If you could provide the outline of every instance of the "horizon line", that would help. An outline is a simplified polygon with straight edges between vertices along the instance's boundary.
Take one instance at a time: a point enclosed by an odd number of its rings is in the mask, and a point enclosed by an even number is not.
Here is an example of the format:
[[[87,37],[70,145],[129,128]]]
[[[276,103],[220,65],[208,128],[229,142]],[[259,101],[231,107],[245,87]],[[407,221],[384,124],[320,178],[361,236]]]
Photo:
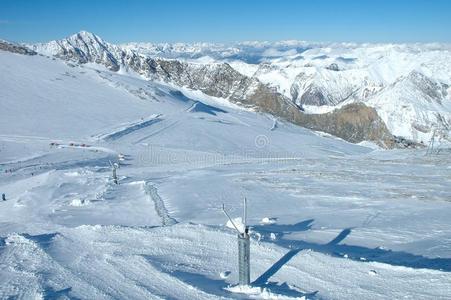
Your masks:
[[[45,44],[54,41],[61,41],[81,33],[87,33],[92,34],[100,38],[104,41],[110,44],[121,45],[134,44],[152,44],[156,45],[161,44],[201,44],[226,45],[260,43],[276,44],[277,43],[299,43],[325,45],[327,46],[336,44],[353,46],[352,45],[360,46],[373,45],[447,45],[451,46],[451,42],[435,41],[427,41],[398,42],[394,41],[374,42],[343,41],[332,41],[328,40],[320,41],[316,40],[292,39],[268,40],[270,39],[262,40],[257,40],[248,39],[229,41],[210,41],[206,40],[188,41],[162,41],[140,40],[136,40],[117,42],[118,41],[111,42],[98,34],[88,30],[83,29],[71,34],[68,34],[61,38],[57,38],[44,41],[22,41],[6,39],[0,36],[0,39],[9,42],[19,44]]]

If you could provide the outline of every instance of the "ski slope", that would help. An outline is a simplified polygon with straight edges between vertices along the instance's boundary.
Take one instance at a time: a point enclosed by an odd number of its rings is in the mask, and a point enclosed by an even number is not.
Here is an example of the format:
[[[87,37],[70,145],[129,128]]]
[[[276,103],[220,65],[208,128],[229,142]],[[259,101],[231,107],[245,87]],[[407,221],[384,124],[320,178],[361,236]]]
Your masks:
[[[444,149],[429,157],[421,150],[376,151],[286,123],[269,116],[245,110],[199,93],[144,80],[133,73],[114,73],[95,65],[76,66],[42,56],[24,56],[0,51],[0,193],[5,193],[7,201],[0,201],[0,298],[37,299],[278,299],[448,299],[451,294],[451,229],[449,217],[451,210],[451,162],[449,150]],[[233,217],[241,216],[243,195],[249,199],[249,222],[251,226],[251,288],[237,288],[237,256],[236,233],[228,227],[220,208],[223,202]],[[112,183],[110,163],[119,162],[118,185]]]

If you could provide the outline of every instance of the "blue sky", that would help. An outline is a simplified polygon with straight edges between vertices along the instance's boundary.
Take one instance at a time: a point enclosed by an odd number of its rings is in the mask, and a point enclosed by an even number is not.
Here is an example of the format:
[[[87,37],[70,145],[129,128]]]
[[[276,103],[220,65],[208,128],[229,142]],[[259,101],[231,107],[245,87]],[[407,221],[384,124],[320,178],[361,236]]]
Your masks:
[[[325,0],[321,1],[287,0],[261,1],[213,0],[208,1],[150,0],[107,1],[93,0],[0,0],[0,38],[22,42],[35,42],[61,38],[82,30],[94,32],[110,42],[145,41],[158,42],[191,41],[204,41],[223,42],[249,40],[278,40],[293,39],[313,41],[395,42],[451,42],[451,0],[375,0],[371,1],[363,0]]]

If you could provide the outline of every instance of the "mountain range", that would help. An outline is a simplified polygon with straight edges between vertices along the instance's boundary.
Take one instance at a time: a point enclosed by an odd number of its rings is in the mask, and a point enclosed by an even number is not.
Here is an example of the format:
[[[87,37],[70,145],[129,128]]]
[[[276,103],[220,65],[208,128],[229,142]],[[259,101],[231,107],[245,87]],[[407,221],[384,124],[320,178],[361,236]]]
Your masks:
[[[178,43],[170,44],[132,43],[117,45],[109,43],[93,33],[82,31],[64,39],[45,43],[9,46],[9,51],[21,49],[23,54],[40,54],[79,64],[94,63],[114,72],[135,74],[147,80],[155,81],[202,92],[207,95],[223,99],[248,109],[271,114],[277,117],[314,130],[326,132],[352,142],[372,141],[386,148],[427,144],[435,132],[440,131],[446,138],[451,127],[451,46],[441,44],[415,44],[407,45],[387,44],[311,43],[295,41],[275,42],[246,42],[226,44],[197,43],[189,44]],[[15,45],[3,41],[3,50],[8,45]]]

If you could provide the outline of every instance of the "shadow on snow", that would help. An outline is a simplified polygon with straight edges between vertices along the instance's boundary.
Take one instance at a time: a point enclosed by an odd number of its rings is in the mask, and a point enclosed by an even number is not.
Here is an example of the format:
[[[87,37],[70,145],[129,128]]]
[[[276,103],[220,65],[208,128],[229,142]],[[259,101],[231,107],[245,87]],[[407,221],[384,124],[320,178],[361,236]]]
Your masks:
[[[451,258],[429,258],[421,255],[417,255],[402,251],[393,251],[388,249],[376,248],[373,249],[361,246],[343,244],[339,244],[352,232],[352,228],[347,228],[343,230],[332,240],[326,244],[321,244],[297,240],[282,239],[283,235],[289,233],[310,230],[314,219],[310,219],[291,225],[261,225],[253,226],[252,229],[260,235],[263,241],[273,243],[291,249],[291,250],[259,277],[255,282],[260,284],[266,281],[272,276],[293,257],[302,250],[307,249],[338,257],[342,257],[346,254],[348,259],[362,261],[362,257],[366,261],[378,262],[388,264],[395,266],[402,266],[412,268],[421,268],[451,272]],[[278,236],[276,240],[269,238],[272,232]]]

